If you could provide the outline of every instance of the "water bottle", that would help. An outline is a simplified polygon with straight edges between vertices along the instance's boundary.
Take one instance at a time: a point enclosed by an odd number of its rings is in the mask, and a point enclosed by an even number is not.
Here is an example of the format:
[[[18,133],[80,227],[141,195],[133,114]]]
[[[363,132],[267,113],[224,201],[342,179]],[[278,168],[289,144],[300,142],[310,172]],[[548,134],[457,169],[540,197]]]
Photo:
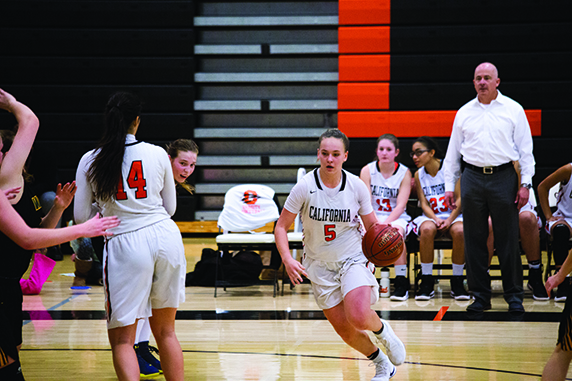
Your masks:
[[[390,297],[390,278],[389,280],[390,273],[389,268],[385,267],[381,269],[380,290],[380,296],[386,298]]]

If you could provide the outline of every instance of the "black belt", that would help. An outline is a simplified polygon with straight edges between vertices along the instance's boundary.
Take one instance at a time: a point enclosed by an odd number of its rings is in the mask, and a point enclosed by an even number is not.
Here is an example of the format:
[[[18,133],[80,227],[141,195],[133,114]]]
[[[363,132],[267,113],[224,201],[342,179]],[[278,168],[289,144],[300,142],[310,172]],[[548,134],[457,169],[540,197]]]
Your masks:
[[[510,168],[513,167],[513,163],[511,162],[506,163],[498,166],[494,166],[480,167],[470,164],[464,161],[463,161],[462,165],[466,168],[485,174],[493,174]]]

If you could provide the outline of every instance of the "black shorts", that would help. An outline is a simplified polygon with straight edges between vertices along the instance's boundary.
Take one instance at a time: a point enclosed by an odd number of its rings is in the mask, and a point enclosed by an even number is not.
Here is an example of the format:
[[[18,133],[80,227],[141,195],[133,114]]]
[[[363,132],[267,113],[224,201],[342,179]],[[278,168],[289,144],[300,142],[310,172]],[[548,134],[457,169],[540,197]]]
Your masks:
[[[558,338],[557,344],[560,344],[563,351],[568,351],[572,350],[572,291],[569,287],[569,292],[566,300],[564,309],[561,315]],[[570,278],[567,276],[563,282],[570,282]]]
[[[22,345],[22,326],[23,322],[22,311],[23,296],[19,281],[19,279],[12,279],[0,278],[0,328],[0,347],[5,354],[16,360],[18,356],[17,346]]]

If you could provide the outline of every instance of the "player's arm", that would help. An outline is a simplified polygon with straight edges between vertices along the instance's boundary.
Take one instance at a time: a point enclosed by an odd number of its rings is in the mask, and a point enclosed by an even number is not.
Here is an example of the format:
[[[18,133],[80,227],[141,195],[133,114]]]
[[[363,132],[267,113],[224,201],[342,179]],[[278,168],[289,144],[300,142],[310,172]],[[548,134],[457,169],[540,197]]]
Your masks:
[[[566,276],[572,272],[572,257],[569,253],[560,270],[555,274],[549,277],[546,282],[545,285],[546,290],[549,296],[552,289],[556,287],[560,284],[565,280]]]
[[[87,178],[87,172],[89,163],[88,154],[85,154],[80,161],[80,162],[76,171],[76,189],[74,207],[74,217],[75,223],[79,224],[85,222],[91,218],[94,210],[92,207],[94,200],[94,196],[89,182]]]
[[[43,229],[39,228],[35,229],[28,227],[20,216],[10,204],[2,192],[0,192],[0,230],[18,245],[27,250],[32,250],[38,248],[54,246],[66,242],[82,237],[93,237],[102,235],[107,236],[112,235],[106,230],[118,226],[119,220],[115,217],[108,217],[104,218],[96,217],[83,224],[59,229]]]
[[[58,184],[56,188],[56,196],[52,207],[45,217],[42,220],[40,227],[45,228],[55,228],[62,215],[65,210],[71,203],[75,194],[77,188],[74,180],[72,183],[66,183],[62,188],[62,184]]]
[[[375,224],[379,223],[379,221],[374,211],[370,213],[365,215],[360,216],[364,225],[366,231],[367,231]]]
[[[550,208],[549,201],[549,192],[552,187],[559,183],[566,183],[570,178],[572,174],[572,164],[566,164],[558,169],[550,175],[539,184],[537,189],[538,193],[539,200],[542,210],[547,221],[554,219]]]
[[[456,201],[457,208],[453,209],[449,217],[449,218],[451,222],[453,221],[460,215],[462,210],[461,205],[461,192],[460,177],[456,182],[454,194]]]
[[[414,179],[415,181],[416,191],[422,211],[424,215],[431,219],[436,220],[437,218],[433,210],[429,204],[421,186],[419,179],[419,172],[418,170],[415,174]]]
[[[167,154],[165,151],[161,162],[164,167],[164,186],[160,193],[162,197],[163,201],[163,205],[165,209],[170,216],[174,215],[176,208],[176,203],[177,199],[176,194],[176,187],[171,165]]]
[[[284,207],[275,227],[275,242],[288,275],[293,285],[299,284],[303,282],[302,275],[307,277],[307,273],[301,263],[292,257],[289,247],[287,232],[290,227],[295,221],[296,215],[285,208]]]
[[[367,165],[363,167],[360,172],[360,178],[366,185],[368,190],[372,189],[371,188],[371,176],[368,165]]]
[[[18,123],[18,129],[16,133],[11,147],[3,159],[0,169],[0,189],[22,186],[22,171],[31,149],[39,127],[39,120],[30,108],[16,100],[14,96],[0,89],[0,108],[12,113],[15,117]]]
[[[411,192],[411,181],[412,177],[411,173],[408,169],[400,185],[399,191],[395,207],[385,221],[387,223],[397,220],[405,211],[406,206]]]

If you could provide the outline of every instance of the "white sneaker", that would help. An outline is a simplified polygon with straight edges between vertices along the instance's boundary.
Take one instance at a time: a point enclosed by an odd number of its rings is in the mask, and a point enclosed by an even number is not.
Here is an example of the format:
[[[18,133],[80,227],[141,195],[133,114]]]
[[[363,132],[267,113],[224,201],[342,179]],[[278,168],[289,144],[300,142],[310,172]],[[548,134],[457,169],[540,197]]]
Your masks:
[[[395,365],[400,365],[405,361],[406,353],[405,347],[402,341],[397,337],[389,324],[385,319],[381,319],[384,327],[380,335],[375,335],[378,340],[383,344],[386,349],[389,360]]]
[[[385,356],[380,350],[380,356],[374,360],[372,365],[376,366],[376,371],[375,376],[370,381],[387,381],[394,376],[396,372],[396,368],[390,361],[387,356]]]

